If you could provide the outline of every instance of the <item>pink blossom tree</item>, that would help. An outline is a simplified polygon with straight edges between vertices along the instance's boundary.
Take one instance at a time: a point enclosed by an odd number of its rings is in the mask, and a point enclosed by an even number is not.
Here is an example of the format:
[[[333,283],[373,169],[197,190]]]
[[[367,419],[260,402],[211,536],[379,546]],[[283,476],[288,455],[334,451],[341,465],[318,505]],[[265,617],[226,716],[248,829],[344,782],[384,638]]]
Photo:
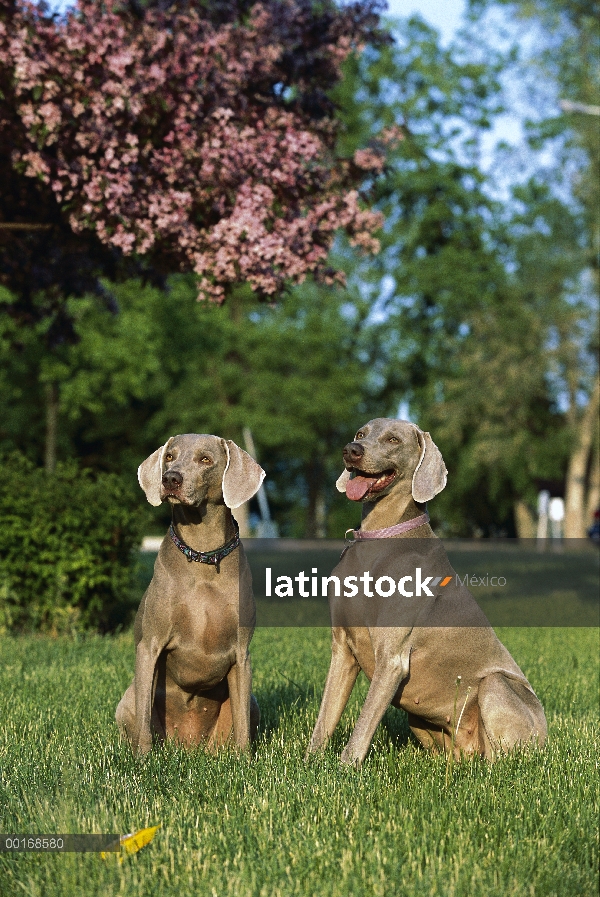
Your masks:
[[[309,0],[266,0],[253,4],[232,1],[207,4],[194,0],[178,5],[81,0],[63,16],[51,14],[45,4],[19,0],[0,0],[0,181],[0,239],[11,251],[12,262],[0,266],[1,281],[11,289],[27,275],[14,269],[20,245],[30,265],[36,239],[84,247],[89,269],[104,271],[109,259],[141,259],[160,271],[194,271],[201,295],[221,303],[232,284],[248,282],[260,298],[274,297],[287,281],[300,282],[310,273],[323,280],[341,276],[327,268],[327,256],[337,230],[344,230],[353,244],[373,253],[381,217],[362,202],[360,186],[384,167],[383,151],[365,146],[349,160],[336,156],[337,122],[328,91],[340,78],[342,62],[366,43],[385,40],[378,28],[379,0],[360,0],[340,9],[328,0],[317,7]],[[56,267],[55,289],[64,292],[64,264]]]

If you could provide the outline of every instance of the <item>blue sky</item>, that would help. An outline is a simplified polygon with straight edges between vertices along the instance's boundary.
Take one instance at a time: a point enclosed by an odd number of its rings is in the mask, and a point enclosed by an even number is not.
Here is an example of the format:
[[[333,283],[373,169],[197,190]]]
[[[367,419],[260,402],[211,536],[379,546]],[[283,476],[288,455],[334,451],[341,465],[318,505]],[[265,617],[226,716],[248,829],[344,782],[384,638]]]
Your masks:
[[[465,0],[388,0],[388,15],[400,18],[406,18],[414,14],[419,14],[427,21],[439,30],[445,43],[450,40],[460,25],[466,6]]]
[[[439,31],[444,45],[450,41],[462,24],[467,5],[466,0],[388,0],[388,15],[392,17],[405,18],[417,13]],[[485,135],[482,140],[482,154],[481,163],[483,168],[489,171],[493,165],[493,148],[501,140],[515,146],[523,143],[523,132],[520,119],[523,107],[522,108],[519,86],[508,76],[505,80],[505,88],[514,105],[515,113],[504,115],[498,118],[489,134]]]

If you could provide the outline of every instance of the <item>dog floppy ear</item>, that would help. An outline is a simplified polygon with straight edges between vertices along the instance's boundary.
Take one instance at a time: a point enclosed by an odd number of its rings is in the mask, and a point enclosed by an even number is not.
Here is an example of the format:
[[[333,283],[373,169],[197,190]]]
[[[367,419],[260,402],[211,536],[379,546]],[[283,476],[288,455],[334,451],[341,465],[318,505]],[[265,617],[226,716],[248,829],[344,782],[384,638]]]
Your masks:
[[[339,492],[345,493],[347,484],[351,476],[351,472],[345,469],[339,477],[336,482],[336,487]]]
[[[415,427],[421,450],[420,459],[415,469],[412,480],[412,494],[415,502],[424,503],[430,500],[445,488],[447,480],[447,471],[440,451],[431,438],[430,433],[422,431]]]
[[[228,508],[234,509],[246,502],[258,492],[266,473],[251,456],[240,448],[232,440],[223,440],[227,456],[227,462],[222,481],[222,490],[225,503]]]
[[[138,480],[141,487],[144,491],[147,499],[150,504],[154,506],[160,506],[161,502],[160,491],[161,487],[162,475],[163,461],[167,448],[173,437],[170,437],[165,444],[150,455],[138,468]]]

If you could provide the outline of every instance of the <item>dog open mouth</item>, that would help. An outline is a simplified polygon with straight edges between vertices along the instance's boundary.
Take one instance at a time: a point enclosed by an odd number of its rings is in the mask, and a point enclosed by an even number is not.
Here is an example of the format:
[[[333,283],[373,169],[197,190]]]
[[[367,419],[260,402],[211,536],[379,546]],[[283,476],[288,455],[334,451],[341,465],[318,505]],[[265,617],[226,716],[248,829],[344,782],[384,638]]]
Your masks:
[[[359,501],[372,494],[379,493],[390,485],[397,475],[396,471],[388,470],[381,473],[369,474],[354,469],[352,472],[352,477],[348,482],[346,486],[346,494],[349,499],[355,501]]]

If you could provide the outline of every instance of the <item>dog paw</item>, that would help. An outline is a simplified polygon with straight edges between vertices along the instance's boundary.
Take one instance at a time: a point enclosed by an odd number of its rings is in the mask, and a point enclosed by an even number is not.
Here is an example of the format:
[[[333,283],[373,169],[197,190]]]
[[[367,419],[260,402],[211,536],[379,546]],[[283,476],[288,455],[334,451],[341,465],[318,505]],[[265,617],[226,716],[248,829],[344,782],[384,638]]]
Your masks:
[[[132,747],[133,753],[136,758],[140,758],[144,756],[150,752],[152,747],[152,739],[143,738],[133,742]]]
[[[342,753],[340,760],[340,764],[348,767],[357,768],[362,764],[362,758],[355,756],[351,749],[347,746]]]

